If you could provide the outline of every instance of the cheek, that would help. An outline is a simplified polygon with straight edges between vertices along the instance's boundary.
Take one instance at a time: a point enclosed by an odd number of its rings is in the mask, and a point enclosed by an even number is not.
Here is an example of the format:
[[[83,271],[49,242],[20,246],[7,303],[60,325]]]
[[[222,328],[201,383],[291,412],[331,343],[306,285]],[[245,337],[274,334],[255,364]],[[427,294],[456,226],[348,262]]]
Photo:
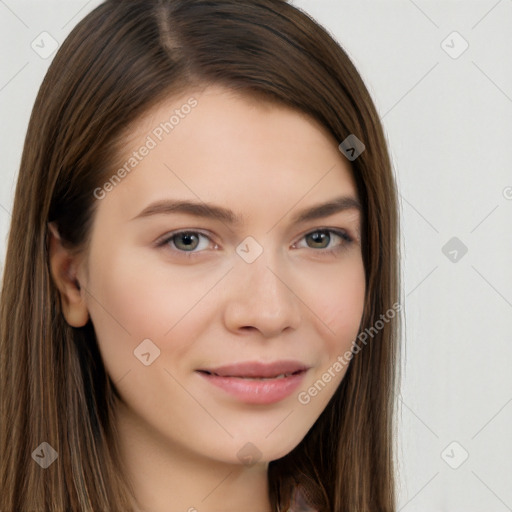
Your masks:
[[[210,302],[207,296],[209,291],[219,278],[215,273],[199,276],[193,276],[188,272],[171,271],[164,265],[150,264],[134,250],[124,252],[116,251],[111,247],[104,249],[105,255],[108,250],[109,258],[101,258],[101,254],[91,257],[90,276],[88,306],[100,348],[108,366],[117,374],[121,374],[134,363],[134,351],[143,340],[150,339],[160,349],[162,357],[159,362],[163,362],[166,355],[175,360],[190,347],[191,343],[209,321],[212,314]]]
[[[311,304],[315,305],[314,310],[323,326],[324,338],[328,346],[330,359],[337,353],[344,352],[351,344],[358,334],[364,307],[365,293],[365,278],[364,269],[361,259],[354,258],[340,271],[326,273],[324,277],[325,286],[315,288],[315,292],[311,299]]]
[[[346,261],[335,270],[331,269],[322,270],[316,277],[316,282],[324,282],[326,286],[313,288],[309,285],[309,303],[315,305],[315,323],[319,337],[323,343],[318,350],[318,365],[308,381],[300,390],[297,399],[304,411],[308,411],[307,418],[315,420],[325,408],[343,379],[348,369],[350,362],[352,345],[358,334],[364,308],[365,292],[365,276],[363,262],[358,256]],[[310,292],[315,289],[315,293]]]

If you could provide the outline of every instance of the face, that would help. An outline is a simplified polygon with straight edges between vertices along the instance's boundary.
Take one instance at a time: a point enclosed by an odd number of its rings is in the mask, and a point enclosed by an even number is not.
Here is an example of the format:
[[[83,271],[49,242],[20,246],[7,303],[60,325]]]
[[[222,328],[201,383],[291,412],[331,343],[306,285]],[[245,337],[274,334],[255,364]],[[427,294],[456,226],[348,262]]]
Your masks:
[[[275,460],[290,452],[311,428],[335,392],[348,367],[333,366],[355,341],[363,312],[365,281],[360,242],[360,213],[356,188],[348,165],[330,134],[314,121],[297,111],[243,97],[216,86],[174,98],[150,111],[132,130],[119,160],[126,169],[95,192],[97,207],[87,259],[87,273],[81,265],[78,274],[85,303],[95,330],[103,362],[123,401],[121,410],[166,448],[232,463]]]

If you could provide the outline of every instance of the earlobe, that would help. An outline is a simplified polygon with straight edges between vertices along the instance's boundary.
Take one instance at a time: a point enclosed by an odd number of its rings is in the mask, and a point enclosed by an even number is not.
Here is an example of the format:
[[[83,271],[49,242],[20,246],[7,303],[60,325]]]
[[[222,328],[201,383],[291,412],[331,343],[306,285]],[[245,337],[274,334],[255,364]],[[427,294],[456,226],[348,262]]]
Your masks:
[[[48,245],[50,270],[54,283],[58,290],[60,295],[62,312],[68,324],[73,327],[83,327],[87,322],[89,318],[89,313],[84,298],[84,293],[80,285],[76,275],[77,261],[77,257],[71,254],[69,250],[64,247],[56,226],[53,222],[48,224],[49,247]]]

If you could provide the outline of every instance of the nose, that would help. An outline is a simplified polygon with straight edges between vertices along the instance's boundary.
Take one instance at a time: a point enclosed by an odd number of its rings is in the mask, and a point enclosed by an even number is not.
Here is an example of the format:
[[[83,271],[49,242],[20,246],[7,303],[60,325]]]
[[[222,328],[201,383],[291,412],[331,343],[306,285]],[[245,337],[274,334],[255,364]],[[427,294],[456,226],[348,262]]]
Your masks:
[[[230,281],[227,291],[224,315],[224,321],[227,329],[233,332],[252,330],[258,330],[266,339],[278,336],[287,329],[292,330],[297,329],[300,323],[300,301],[293,291],[293,285],[288,273],[275,271],[276,265],[271,263],[265,256],[265,250],[262,255],[250,264],[241,260],[236,263],[236,267],[229,277]]]

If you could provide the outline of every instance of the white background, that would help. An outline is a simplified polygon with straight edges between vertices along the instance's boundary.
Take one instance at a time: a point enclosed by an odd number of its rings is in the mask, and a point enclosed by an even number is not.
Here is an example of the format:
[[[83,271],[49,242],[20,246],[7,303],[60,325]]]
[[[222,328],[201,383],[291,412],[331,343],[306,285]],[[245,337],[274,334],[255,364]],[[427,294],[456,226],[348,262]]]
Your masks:
[[[401,199],[403,287],[406,322],[399,442],[400,480],[400,510],[407,512],[512,512],[512,336],[510,330],[512,315],[512,157],[510,139],[512,132],[512,0],[450,1],[408,0],[389,1],[295,0],[293,4],[307,11],[330,31],[357,65],[374,99],[388,138]],[[15,184],[29,115],[38,89],[53,55],[44,60],[32,50],[31,43],[45,30],[61,43],[77,22],[101,2],[96,0],[36,1],[0,0],[0,101],[1,125],[0,262],[3,266]],[[460,248],[450,246],[442,253],[443,246],[455,236]],[[465,42],[470,46],[459,56]],[[461,243],[468,248],[462,256]]]

